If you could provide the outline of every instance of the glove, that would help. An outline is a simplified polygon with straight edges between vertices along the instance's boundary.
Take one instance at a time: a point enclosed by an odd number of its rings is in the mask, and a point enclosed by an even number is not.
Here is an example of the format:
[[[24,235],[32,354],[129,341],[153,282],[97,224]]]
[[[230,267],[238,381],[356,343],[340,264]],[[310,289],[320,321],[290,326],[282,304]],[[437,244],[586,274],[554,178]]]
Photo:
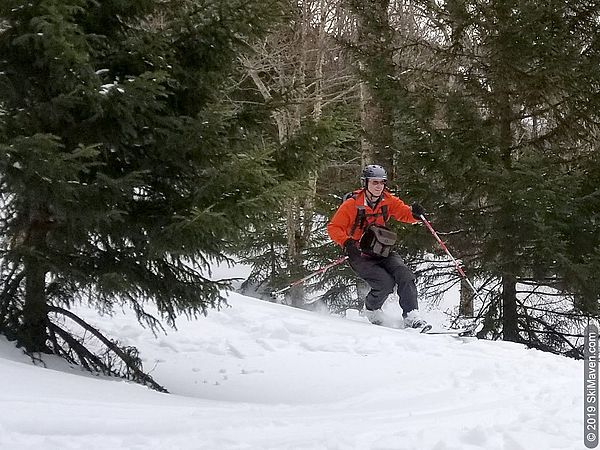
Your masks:
[[[416,220],[421,220],[420,216],[424,215],[425,211],[423,207],[423,206],[418,203],[413,203],[411,207],[411,211],[413,216]]]
[[[361,256],[361,252],[359,248],[358,249],[358,244],[356,240],[349,238],[351,239],[347,239],[344,243],[344,250],[346,255],[351,258],[356,258]]]

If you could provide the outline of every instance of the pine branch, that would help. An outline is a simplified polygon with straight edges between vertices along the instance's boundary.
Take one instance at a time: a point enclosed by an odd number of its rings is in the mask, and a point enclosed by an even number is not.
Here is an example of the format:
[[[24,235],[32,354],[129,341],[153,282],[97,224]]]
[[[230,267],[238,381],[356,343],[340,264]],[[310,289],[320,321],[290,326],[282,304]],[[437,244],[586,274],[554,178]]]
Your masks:
[[[118,376],[116,372],[111,371],[98,357],[91,352],[68,332],[57,325],[50,322],[49,326],[52,335],[58,334],[68,345],[70,349],[74,352],[77,357],[77,360],[70,355],[56,342],[56,337],[53,338],[53,342],[58,345],[57,349],[61,349],[63,354],[67,357],[70,362],[82,365],[88,372],[100,371],[104,374]],[[55,351],[56,354],[60,355],[60,351]]]
[[[68,317],[79,325],[85,330],[88,331],[97,338],[110,350],[118,356],[131,372],[135,375],[134,379],[160,392],[168,392],[165,388],[156,383],[149,374],[147,374],[138,368],[133,362],[129,356],[125,354],[121,348],[113,342],[108,339],[98,330],[84,321],[76,315],[69,311],[59,307],[50,305],[47,309],[51,312],[57,313],[62,315]]]

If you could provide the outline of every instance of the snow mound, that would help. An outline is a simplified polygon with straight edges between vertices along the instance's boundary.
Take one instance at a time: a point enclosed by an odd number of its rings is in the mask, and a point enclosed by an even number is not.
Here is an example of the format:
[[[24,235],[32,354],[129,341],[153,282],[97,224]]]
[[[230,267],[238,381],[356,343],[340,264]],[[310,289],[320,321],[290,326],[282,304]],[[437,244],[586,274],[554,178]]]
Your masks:
[[[512,344],[446,336],[422,335],[413,330],[394,330],[370,325],[365,322],[303,311],[230,293],[229,306],[197,320],[179,320],[177,329],[157,337],[138,325],[131,311],[104,317],[83,307],[76,312],[111,336],[140,349],[146,369],[172,394],[161,394],[135,384],[83,374],[51,359],[46,369],[35,366],[6,340],[0,341],[0,449],[296,449],[394,449],[469,450],[570,449],[583,448],[583,363]]]

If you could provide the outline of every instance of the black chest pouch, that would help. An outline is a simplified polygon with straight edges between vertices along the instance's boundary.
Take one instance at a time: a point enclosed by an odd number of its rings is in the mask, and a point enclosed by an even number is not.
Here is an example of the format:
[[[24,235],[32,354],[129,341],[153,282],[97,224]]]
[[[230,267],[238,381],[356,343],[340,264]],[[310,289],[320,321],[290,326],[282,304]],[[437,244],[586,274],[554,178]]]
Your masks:
[[[387,257],[395,244],[397,239],[396,233],[384,226],[378,225],[369,225],[365,230],[360,240],[360,248],[363,253],[373,256]]]

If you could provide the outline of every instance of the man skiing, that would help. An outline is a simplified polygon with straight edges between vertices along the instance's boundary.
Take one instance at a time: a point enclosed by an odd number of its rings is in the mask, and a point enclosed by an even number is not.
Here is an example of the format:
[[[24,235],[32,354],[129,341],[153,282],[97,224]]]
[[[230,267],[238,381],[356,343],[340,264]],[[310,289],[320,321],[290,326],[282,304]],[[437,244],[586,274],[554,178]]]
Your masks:
[[[342,247],[349,258],[349,263],[357,275],[368,283],[371,289],[365,299],[365,314],[371,323],[380,325],[385,321],[381,307],[396,286],[406,328],[421,328],[427,325],[426,321],[420,317],[418,310],[417,292],[414,273],[405,265],[401,257],[392,250],[396,234],[384,227],[390,217],[398,221],[412,224],[417,223],[424,210],[420,204],[416,203],[411,207],[385,189],[388,174],[381,165],[368,165],[363,169],[361,178],[362,189],[353,192],[340,206],[327,225],[327,230],[331,239]]]

